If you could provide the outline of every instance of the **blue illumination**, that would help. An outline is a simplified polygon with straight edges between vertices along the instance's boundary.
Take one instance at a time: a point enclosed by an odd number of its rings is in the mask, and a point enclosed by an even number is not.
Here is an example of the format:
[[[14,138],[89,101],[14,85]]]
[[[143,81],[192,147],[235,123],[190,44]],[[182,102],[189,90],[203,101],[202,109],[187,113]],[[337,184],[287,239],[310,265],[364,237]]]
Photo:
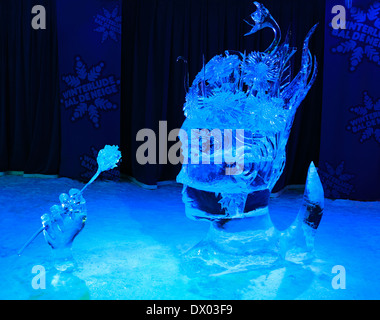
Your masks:
[[[117,146],[106,145],[103,149],[99,151],[97,158],[98,170],[88,183],[80,190],[71,188],[68,195],[63,192],[59,197],[60,205],[53,205],[50,209],[50,213],[44,214],[41,218],[42,222],[42,226],[24,245],[18,252],[20,256],[25,249],[42,231],[47,242],[54,251],[56,258],[56,268],[60,270],[66,270],[74,267],[70,249],[75,238],[85,226],[85,222],[87,217],[86,202],[83,196],[84,190],[103,172],[115,168],[121,159],[121,153]]]
[[[196,76],[186,96],[184,111],[186,118],[180,135],[183,154],[186,159],[176,180],[183,184],[183,198],[188,218],[212,221],[208,237],[189,251],[186,256],[192,263],[205,262],[214,275],[245,270],[252,267],[264,267],[272,265],[284,258],[305,261],[312,257],[314,235],[323,212],[323,191],[315,166],[310,165],[304,204],[297,219],[287,232],[280,233],[272,223],[268,213],[269,194],[283,172],[286,158],[285,149],[297,108],[305,97],[315,80],[317,72],[317,65],[308,48],[309,40],[317,25],[308,32],[303,44],[301,68],[298,74],[292,79],[290,61],[296,50],[290,46],[288,36],[281,45],[281,32],[279,26],[264,6],[256,2],[257,9],[251,16],[252,21],[247,23],[253,28],[245,35],[250,35],[264,28],[273,29],[274,40],[264,52],[238,53],[226,52],[211,59]],[[225,157],[235,154],[235,163],[214,161]],[[201,160],[206,159],[212,162],[202,163],[193,156],[199,151]],[[195,129],[204,128],[194,136]],[[227,136],[232,130],[236,135]]]

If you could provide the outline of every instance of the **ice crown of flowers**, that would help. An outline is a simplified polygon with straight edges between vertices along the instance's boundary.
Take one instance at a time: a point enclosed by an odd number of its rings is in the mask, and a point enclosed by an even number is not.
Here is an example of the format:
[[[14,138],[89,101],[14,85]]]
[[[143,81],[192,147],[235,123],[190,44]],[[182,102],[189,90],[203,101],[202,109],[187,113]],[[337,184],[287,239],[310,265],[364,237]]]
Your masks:
[[[312,56],[308,48],[309,40],[317,25],[313,26],[304,40],[302,55],[301,68],[297,75],[292,79],[290,63],[290,59],[297,50],[289,45],[289,36],[287,35],[285,41],[281,44],[281,31],[277,23],[262,4],[254,2],[258,10],[251,14],[251,22],[245,21],[253,28],[246,35],[250,35],[264,28],[271,28],[274,33],[274,39],[270,46],[263,52],[256,52],[247,53],[225,51],[225,54],[215,56],[205,65],[195,78],[186,96],[186,102],[183,109],[187,118],[204,117],[204,112],[208,109],[214,114],[221,112],[233,113],[240,112],[251,114],[261,106],[269,105],[278,109],[286,110],[287,118],[293,118],[297,108],[306,95],[315,80],[317,72],[316,58]]]

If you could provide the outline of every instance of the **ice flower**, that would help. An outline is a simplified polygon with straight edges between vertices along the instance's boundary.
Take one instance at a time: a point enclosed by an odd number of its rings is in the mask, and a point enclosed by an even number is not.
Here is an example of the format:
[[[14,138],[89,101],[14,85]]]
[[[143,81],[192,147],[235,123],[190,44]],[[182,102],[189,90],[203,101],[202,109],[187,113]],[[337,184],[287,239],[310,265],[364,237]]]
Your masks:
[[[82,229],[86,220],[86,214],[85,201],[82,195],[85,189],[104,171],[112,169],[116,167],[121,158],[121,153],[117,145],[114,146],[106,145],[103,149],[99,151],[97,158],[98,170],[88,183],[81,190],[75,189],[71,189],[68,195],[64,193],[60,195],[59,199],[62,205],[55,205],[50,208],[51,214],[45,214],[41,217],[43,226],[32,236],[18,252],[19,256],[27,246],[43,231],[48,242],[53,248],[70,246],[76,236]],[[60,232],[54,237],[48,234],[49,230],[59,230]],[[51,223],[60,223],[57,229],[55,227],[48,229]],[[69,213],[70,219],[63,220],[61,216],[66,217]]]
[[[115,146],[106,145],[103,149],[99,151],[97,158],[98,167],[98,171],[102,172],[105,171],[112,169],[116,167],[121,158],[121,152],[119,151],[119,147],[115,145]]]
[[[218,55],[212,58],[202,69],[198,74],[194,80],[193,84],[200,84],[204,81],[209,85],[219,87],[228,84],[233,84],[237,81],[239,72],[239,68],[241,61],[237,55],[230,55],[227,51],[225,56],[221,55]]]
[[[269,89],[269,82],[275,82],[279,80],[280,72],[280,66],[277,57],[266,53],[260,52],[251,52],[247,58],[247,61],[244,70],[244,81],[250,86],[257,90],[263,89],[264,91]]]

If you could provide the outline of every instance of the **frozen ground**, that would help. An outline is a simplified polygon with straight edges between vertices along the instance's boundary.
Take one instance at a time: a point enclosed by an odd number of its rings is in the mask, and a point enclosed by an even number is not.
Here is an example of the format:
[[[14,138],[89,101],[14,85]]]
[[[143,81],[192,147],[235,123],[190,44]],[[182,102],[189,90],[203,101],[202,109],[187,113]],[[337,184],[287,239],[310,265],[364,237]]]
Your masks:
[[[51,179],[26,178],[19,176],[2,176],[0,182],[0,299],[47,299],[51,298],[74,299],[80,298],[101,299],[380,299],[380,202],[359,202],[343,200],[326,200],[325,211],[316,239],[316,259],[309,265],[284,264],[276,268],[245,273],[195,279],[183,272],[181,266],[181,253],[196,244],[206,233],[209,225],[205,222],[196,222],[186,218],[181,200],[181,187],[177,185],[162,186],[155,190],[146,190],[128,182],[107,182],[97,181],[86,190],[85,197],[87,201],[88,219],[85,227],[74,242],[73,252],[79,268],[72,274],[61,276],[57,286],[52,286],[51,281],[56,278],[56,271],[51,266],[51,251],[41,234],[19,258],[15,253],[40,226],[40,216],[58,201],[58,195],[74,187],[79,188],[84,184],[65,178]],[[273,221],[279,229],[284,229],[294,218],[302,201],[302,193],[293,190],[284,192],[279,198],[271,198],[271,212]],[[36,265],[45,266],[47,279],[46,289],[34,290],[31,284],[33,277],[32,268]],[[346,289],[333,289],[331,283],[334,276],[331,269],[336,265],[342,265],[346,271]]]

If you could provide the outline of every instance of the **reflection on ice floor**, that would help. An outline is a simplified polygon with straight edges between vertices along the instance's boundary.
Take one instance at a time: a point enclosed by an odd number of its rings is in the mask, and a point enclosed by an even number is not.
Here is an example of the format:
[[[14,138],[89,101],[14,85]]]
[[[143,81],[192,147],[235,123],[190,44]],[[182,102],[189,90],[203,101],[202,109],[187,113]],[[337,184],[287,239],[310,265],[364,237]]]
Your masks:
[[[185,272],[181,264],[181,254],[201,240],[208,230],[208,223],[192,221],[185,216],[181,195],[181,185],[164,185],[156,190],[146,190],[128,182],[95,182],[86,192],[88,215],[86,226],[73,243],[73,254],[78,265],[74,274],[58,274],[52,266],[51,250],[41,235],[18,257],[16,253],[33,232],[40,227],[40,216],[56,203],[60,193],[83,186],[80,182],[65,178],[53,179],[24,178],[20,176],[2,176],[0,182],[0,299],[208,299],[380,299],[380,202],[362,202],[343,200],[326,200],[324,215],[315,240],[316,258],[310,265],[283,264],[271,269],[252,271],[248,273],[230,274],[217,277],[201,277],[193,278],[191,273]],[[279,197],[271,199],[270,208],[273,222],[280,229],[285,229],[295,217],[302,201],[302,191],[288,190]],[[31,284],[33,277],[32,269],[36,264],[46,268],[46,289],[34,290]],[[336,275],[331,270],[336,265],[342,265],[346,271],[346,289],[333,289],[331,282]]]

